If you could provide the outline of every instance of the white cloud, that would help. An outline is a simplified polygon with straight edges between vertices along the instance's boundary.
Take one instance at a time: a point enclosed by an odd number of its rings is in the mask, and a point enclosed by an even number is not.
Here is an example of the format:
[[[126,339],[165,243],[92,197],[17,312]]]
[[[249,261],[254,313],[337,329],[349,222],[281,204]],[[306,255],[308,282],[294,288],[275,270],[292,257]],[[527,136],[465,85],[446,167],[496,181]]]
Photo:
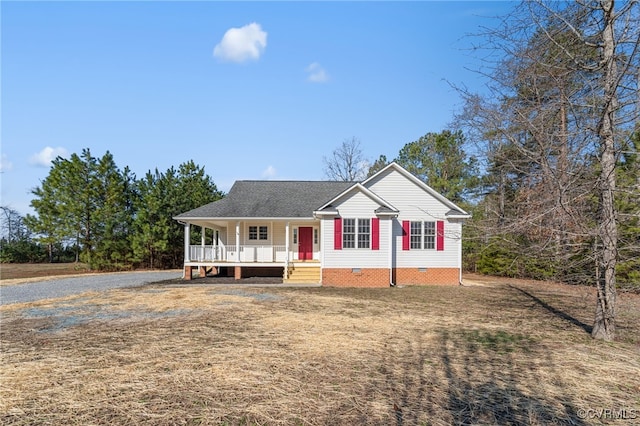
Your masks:
[[[0,157],[0,172],[4,172],[12,170],[13,166],[12,162],[10,161],[9,160],[6,154],[2,154]]]
[[[329,81],[329,76],[324,68],[318,63],[314,62],[307,67],[306,71],[308,74],[307,80],[311,82],[318,83],[323,83]]]
[[[68,151],[62,147],[58,147],[54,148],[47,146],[39,152],[31,156],[29,160],[29,164],[41,167],[49,167],[52,161],[59,156],[62,157],[68,157]]]
[[[277,174],[277,170],[271,165],[269,165],[262,173],[262,177],[265,179],[269,179],[274,178]]]
[[[263,53],[267,45],[267,33],[263,31],[260,25],[254,22],[239,28],[231,28],[227,30],[222,39],[215,47],[213,53],[214,57],[224,61],[241,63],[250,60],[257,60]]]

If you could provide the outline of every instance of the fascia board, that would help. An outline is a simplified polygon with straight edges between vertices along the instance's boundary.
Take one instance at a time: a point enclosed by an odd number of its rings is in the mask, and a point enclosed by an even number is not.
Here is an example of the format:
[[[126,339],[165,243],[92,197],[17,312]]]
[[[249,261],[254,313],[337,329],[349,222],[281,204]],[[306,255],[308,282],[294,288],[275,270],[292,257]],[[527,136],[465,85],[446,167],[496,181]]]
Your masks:
[[[319,208],[316,212],[318,212],[330,205],[334,204],[338,200],[346,195],[351,191],[358,190],[366,195],[377,203],[381,206],[385,206],[393,210],[398,211],[394,206],[387,202],[372,191],[364,186],[360,183],[357,183],[352,186],[348,188],[344,191]]]
[[[446,218],[457,219],[467,219],[472,218],[472,215],[468,214],[455,214],[451,215],[446,215]]]
[[[174,220],[181,221],[185,222],[190,220],[193,221],[213,220],[218,221],[250,221],[248,220],[257,221],[285,221],[308,220],[314,220],[313,215],[308,217],[173,217]]]

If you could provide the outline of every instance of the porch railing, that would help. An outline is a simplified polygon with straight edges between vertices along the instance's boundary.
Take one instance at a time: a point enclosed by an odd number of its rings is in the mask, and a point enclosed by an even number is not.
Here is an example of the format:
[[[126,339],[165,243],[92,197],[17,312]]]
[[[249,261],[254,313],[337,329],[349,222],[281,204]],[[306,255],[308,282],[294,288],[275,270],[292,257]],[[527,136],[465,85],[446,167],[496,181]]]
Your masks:
[[[207,262],[223,261],[228,262],[233,262],[237,261],[244,262],[285,262],[287,257],[286,254],[286,247],[283,245],[250,245],[240,246],[239,260],[236,255],[236,246],[224,247],[225,246],[197,245],[191,245],[189,252],[190,261]]]

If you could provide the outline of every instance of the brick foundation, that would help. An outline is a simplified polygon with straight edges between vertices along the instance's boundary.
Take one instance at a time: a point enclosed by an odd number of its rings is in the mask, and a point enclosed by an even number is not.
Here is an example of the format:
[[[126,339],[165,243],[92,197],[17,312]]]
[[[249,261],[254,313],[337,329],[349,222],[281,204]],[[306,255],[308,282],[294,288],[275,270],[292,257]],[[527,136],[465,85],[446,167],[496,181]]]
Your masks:
[[[184,280],[193,280],[193,272],[197,270],[199,278],[204,278],[207,274],[207,269],[211,275],[217,275],[219,271],[218,267],[196,266],[184,266]]]
[[[383,268],[360,268],[359,270],[350,268],[324,268],[322,272],[322,285],[330,287],[389,287],[389,269]],[[393,270],[393,282],[397,285],[459,285],[459,268],[397,268]]]
[[[192,280],[193,278],[193,267],[191,266],[185,266],[184,269],[184,279],[187,280]]]
[[[456,268],[396,268],[393,273],[394,277],[394,282],[398,285],[460,285],[460,270]]]
[[[390,287],[389,269],[383,268],[360,268],[356,269],[348,268],[324,268],[322,272],[322,285],[336,287]]]

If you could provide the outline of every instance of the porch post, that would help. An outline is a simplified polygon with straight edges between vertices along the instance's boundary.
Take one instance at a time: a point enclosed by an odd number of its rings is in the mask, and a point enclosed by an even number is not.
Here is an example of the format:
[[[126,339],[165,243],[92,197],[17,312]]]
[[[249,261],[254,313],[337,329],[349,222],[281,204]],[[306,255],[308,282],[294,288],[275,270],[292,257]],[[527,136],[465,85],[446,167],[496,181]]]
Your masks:
[[[285,280],[289,278],[288,275],[289,255],[289,251],[290,245],[289,247],[290,231],[290,225],[289,221],[287,221],[285,227],[285,263],[283,277]]]
[[[186,263],[190,261],[190,226],[187,222],[184,225],[184,271],[183,278],[186,280],[192,280],[192,266],[187,266]]]
[[[201,260],[206,260],[205,257],[205,241],[206,229],[203,225],[201,228]]]
[[[240,262],[240,221],[236,222],[235,232],[236,242],[236,262]]]
[[[289,260],[290,241],[290,224],[287,220],[285,228],[285,263],[287,264]]]
[[[184,229],[184,261],[186,262],[190,261],[190,224],[186,223],[185,222]]]
[[[216,229],[214,231],[213,238],[214,252],[213,256],[213,260],[221,260],[218,258],[219,254],[219,231],[220,230]]]

